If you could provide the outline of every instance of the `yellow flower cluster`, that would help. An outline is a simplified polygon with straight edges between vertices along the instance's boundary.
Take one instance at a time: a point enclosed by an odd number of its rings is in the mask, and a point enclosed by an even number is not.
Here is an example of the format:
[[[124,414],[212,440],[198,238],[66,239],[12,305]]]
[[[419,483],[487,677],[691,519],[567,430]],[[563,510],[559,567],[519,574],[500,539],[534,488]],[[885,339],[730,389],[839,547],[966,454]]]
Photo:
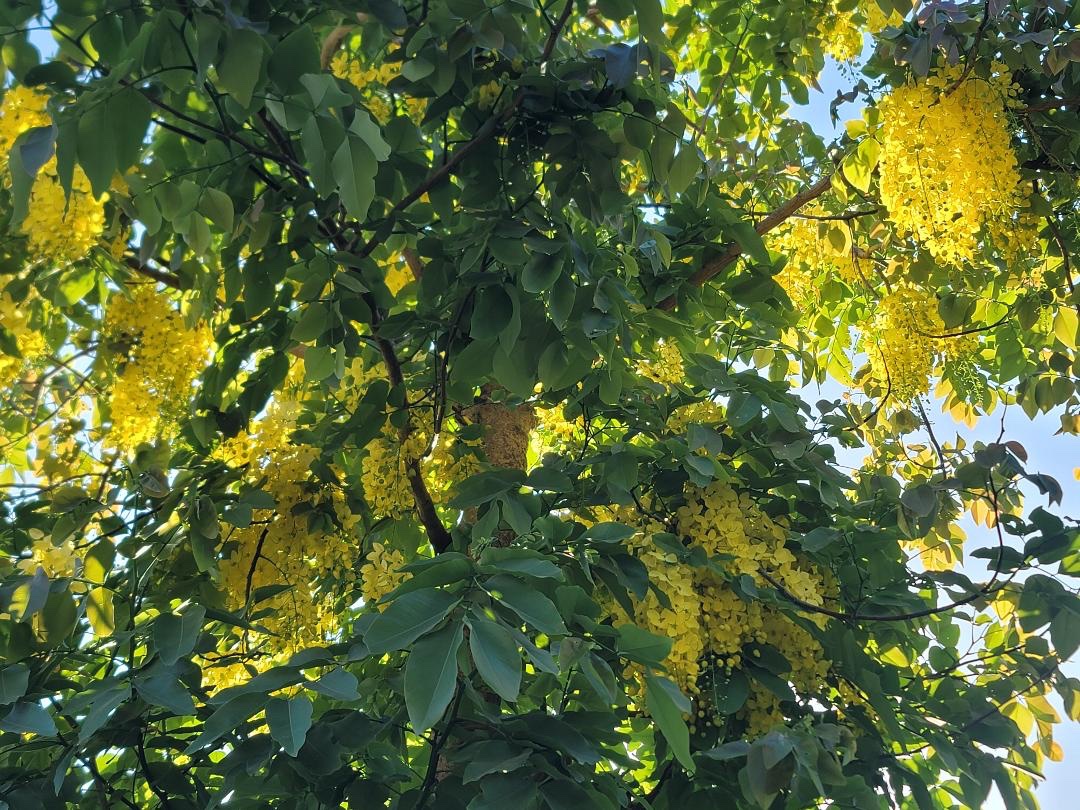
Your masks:
[[[427,446],[427,436],[420,430],[413,429],[403,446],[396,428],[387,422],[380,436],[368,443],[362,465],[361,479],[366,500],[374,514],[381,517],[398,518],[410,511],[414,506],[414,498],[407,473],[407,462],[421,459]]]
[[[816,33],[826,54],[841,62],[850,62],[860,55],[863,45],[863,32],[852,11],[842,11],[829,4],[817,22]]]
[[[6,393],[6,389],[16,381],[27,364],[32,362],[46,353],[47,347],[43,334],[30,325],[30,313],[27,307],[27,302],[17,303],[6,292],[0,295],[0,328],[6,331],[15,341],[16,347],[21,357],[12,356],[0,351],[0,394]]]
[[[125,358],[122,370],[114,382],[111,400],[112,427],[105,441],[111,447],[129,450],[166,432],[187,407],[195,378],[207,364],[212,341],[211,330],[204,324],[188,327],[167,296],[144,284],[130,296],[116,295],[110,300],[103,333],[116,352]]]
[[[389,548],[382,543],[375,542],[360,571],[360,586],[361,594],[366,605],[374,605],[382,598],[391,592],[406,580],[409,575],[399,570],[407,563],[401,551]]]
[[[677,534],[725,566],[727,576],[681,562],[676,555],[653,542],[653,536],[665,528],[651,518],[642,522],[626,509],[615,513],[618,520],[639,525],[642,531],[628,542],[629,549],[646,567],[651,581],[668,597],[666,605],[651,591],[635,605],[635,623],[674,642],[665,663],[673,679],[698,701],[700,717],[708,716],[712,689],[742,664],[745,654],[755,655],[754,645],[770,644],[780,650],[792,666],[785,676],[797,691],[807,694],[819,691],[829,665],[821,646],[808,631],[774,608],[745,599],[730,586],[729,579],[748,574],[760,587],[769,587],[761,572],[765,571],[795,597],[813,605],[823,603],[824,579],[785,547],[786,528],[766,515],[747,493],[739,493],[727,484],[715,482],[706,487],[687,487],[686,503],[676,513]],[[762,734],[782,719],[777,697],[761,689],[741,712],[751,735]]]
[[[328,490],[311,481],[311,464],[320,456],[317,448],[304,445],[277,446],[277,439],[271,439],[272,447],[264,457],[266,466],[249,471],[250,480],[262,480],[261,488],[275,499],[274,508],[255,510],[251,525],[236,529],[229,537],[230,555],[220,563],[221,586],[232,609],[248,608],[272,634],[260,642],[274,652],[291,652],[326,641],[338,628],[334,592],[345,589],[336,587],[325,594],[320,587],[327,581],[347,584],[353,582],[353,542],[349,533],[356,523],[338,490]],[[330,504],[341,528],[326,520],[312,520],[314,514],[308,507],[316,501]],[[251,597],[260,588],[284,585],[289,589],[252,604]]]
[[[571,421],[566,418],[562,404],[550,408],[536,407],[534,411],[536,422],[532,439],[533,450],[537,458],[542,457],[544,453],[556,451],[578,441],[583,437],[584,419],[580,416]]]
[[[365,104],[378,122],[385,123],[390,120],[394,112],[390,95],[386,87],[398,74],[398,68],[395,64],[384,63],[380,65],[362,64],[357,55],[343,50],[337,53],[331,63],[331,71],[335,76],[348,82],[360,90],[364,97]],[[404,107],[405,114],[417,124],[421,121],[426,110],[426,101],[418,98],[398,97],[397,99]]]
[[[641,359],[636,364],[636,371],[645,378],[665,386],[674,386],[684,384],[685,370],[682,356],[678,348],[674,343],[661,340],[656,343],[653,359]]]
[[[859,9],[866,20],[866,29],[873,33],[877,33],[889,26],[899,26],[903,21],[903,16],[893,8],[887,14],[881,7],[876,0],[860,0]]]
[[[978,348],[978,338],[975,334],[944,338],[940,336],[948,333],[938,312],[936,296],[911,284],[903,284],[886,295],[880,302],[869,329],[861,338],[862,347],[868,356],[870,372],[868,381],[891,394],[898,402],[907,402],[928,392],[937,360],[967,360]]]
[[[708,399],[680,406],[673,410],[666,422],[668,429],[674,433],[681,433],[686,431],[691,424],[708,425],[715,425],[723,421],[725,413],[725,408],[711,399]]]
[[[0,108],[0,170],[7,166],[10,151],[19,135],[32,128],[46,126],[52,122],[46,108],[48,97],[34,89],[18,85],[5,91]]]
[[[495,81],[491,81],[477,88],[477,106],[482,110],[489,110],[494,107],[502,92],[502,88],[499,82]]]
[[[643,531],[628,542],[629,549],[646,567],[650,580],[667,598],[666,606],[652,589],[635,606],[634,622],[649,631],[671,639],[673,647],[664,663],[674,681],[691,694],[695,694],[701,669],[701,659],[706,650],[707,638],[701,625],[702,599],[696,588],[695,569],[680,562],[675,555],[661,548],[652,541],[652,534],[664,531],[664,527],[651,519],[642,526]]]
[[[44,424],[35,435],[34,462],[33,470],[35,475],[48,485],[73,480],[91,474],[97,465],[93,456],[86,452],[86,448],[80,438],[84,425],[79,409],[83,403],[75,397],[60,407],[55,419]]]
[[[761,573],[764,569],[793,596],[809,604],[821,605],[825,586],[821,576],[799,561],[785,545],[786,528],[763,513],[747,493],[738,493],[727,484],[715,482],[704,488],[690,487],[686,503],[677,513],[679,534],[714,557],[725,559],[729,576],[750,575],[760,587],[769,587]],[[701,573],[702,623],[708,647],[728,670],[741,664],[743,648],[752,643],[768,644],[779,650],[792,666],[786,677],[798,692],[811,693],[818,689],[829,667],[820,644],[804,629],[779,612],[760,603],[743,601],[720,576],[706,571]],[[761,707],[752,703],[742,709],[751,735],[764,732],[774,725],[779,700],[769,692],[760,692]]]
[[[69,578],[75,576],[80,565],[81,561],[75,551],[72,541],[68,539],[56,546],[51,537],[45,536],[33,540],[31,546],[31,556],[19,561],[18,568],[25,573],[33,575],[40,567],[49,578]]]
[[[893,90],[879,105],[883,123],[881,131],[880,180],[881,197],[891,219],[904,234],[911,235],[941,262],[954,263],[973,260],[986,234],[993,238],[999,221],[1011,223],[1020,205],[1018,162],[1012,146],[1007,110],[1014,93],[1006,68],[996,69],[992,79],[971,76],[954,88],[963,68],[956,65],[918,84],[909,84]]]
[[[104,204],[107,194],[95,199],[88,179],[80,167],[75,167],[70,197],[66,195],[56,174],[55,161],[50,161],[39,172],[32,189],[27,214],[20,228],[27,238],[29,251],[35,260],[65,264],[84,258],[98,242],[105,228]]]
[[[437,504],[443,504],[451,499],[455,493],[455,485],[481,471],[481,462],[476,453],[483,443],[480,439],[464,440],[454,433],[444,421],[443,429],[440,433],[424,468],[424,472],[428,488]]]
[[[934,370],[937,348],[937,339],[931,336],[942,333],[941,322],[937,312],[936,300],[924,290],[905,284],[886,295],[881,301],[868,333],[864,333],[862,343],[869,360],[871,380],[901,402],[907,402],[928,392],[930,377]]]
[[[797,308],[802,308],[816,300],[822,281],[837,273],[845,282],[852,283],[860,279],[860,270],[846,234],[839,232],[839,238],[830,241],[830,232],[838,230],[841,226],[820,221],[802,218],[793,218],[770,236],[768,243],[772,251],[786,257],[787,262],[775,279]]]
[[[80,167],[75,168],[70,197],[66,196],[56,173],[56,160],[54,156],[39,171],[31,192],[28,212],[21,226],[21,232],[27,236],[30,255],[35,260],[64,264],[84,258],[100,239],[105,227],[104,203],[108,196],[94,198],[89,181]],[[10,151],[18,137],[29,129],[51,125],[51,118],[46,108],[48,97],[35,89],[18,86],[7,89],[0,105],[0,171],[7,166]]]

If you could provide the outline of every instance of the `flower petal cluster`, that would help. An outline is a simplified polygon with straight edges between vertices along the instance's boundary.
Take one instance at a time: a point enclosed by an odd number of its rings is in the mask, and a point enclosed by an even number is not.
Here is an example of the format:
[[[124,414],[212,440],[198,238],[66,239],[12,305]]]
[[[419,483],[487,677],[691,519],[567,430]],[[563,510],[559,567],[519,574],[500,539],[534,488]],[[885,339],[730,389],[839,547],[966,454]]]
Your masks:
[[[993,237],[1001,222],[1011,223],[1021,206],[1018,163],[1012,144],[1008,109],[1015,92],[1005,68],[996,69],[989,79],[971,75],[959,83],[963,68],[956,66],[920,82],[897,87],[878,104],[883,123],[880,133],[880,193],[890,218],[902,233],[911,236],[941,262],[952,264],[972,261],[987,235]]]
[[[46,353],[47,347],[43,334],[31,325],[31,314],[27,302],[15,302],[8,293],[0,294],[0,326],[14,342],[20,356],[16,356],[0,351],[0,391],[5,390],[16,381],[26,366]]]
[[[652,584],[664,594],[662,599],[652,590],[635,604],[633,619],[639,626],[672,639],[672,649],[665,662],[672,679],[697,700],[698,720],[710,717],[714,693],[747,658],[759,655],[762,644],[777,648],[791,665],[785,677],[800,694],[811,695],[820,692],[829,664],[819,641],[787,615],[759,601],[746,599],[731,584],[738,576],[750,576],[760,587],[769,587],[761,572],[765,571],[795,597],[815,606],[823,603],[825,589],[823,576],[786,547],[786,526],[765,514],[747,492],[740,493],[726,483],[714,482],[705,487],[688,486],[685,504],[676,511],[676,532],[691,549],[698,548],[724,567],[723,575],[708,567],[691,565],[655,538],[667,529],[653,518],[639,519],[629,510],[619,510],[615,516],[624,522],[637,524],[642,530],[628,542],[631,553],[644,564]],[[758,690],[741,712],[750,736],[761,735],[783,720],[779,699],[768,690]]]
[[[942,337],[949,334],[939,314],[936,297],[925,289],[906,283],[895,288],[881,299],[869,328],[860,340],[869,360],[869,382],[886,391],[899,402],[908,402],[930,391],[930,380],[939,361],[966,361],[978,348],[978,337],[974,334]]]
[[[111,404],[112,426],[105,441],[109,446],[128,450],[169,432],[186,409],[195,379],[207,364],[213,339],[210,329],[203,323],[190,328],[169,298],[149,285],[142,285],[130,296],[119,294],[110,299],[104,327],[104,336],[124,359],[124,364],[113,385]]]
[[[27,214],[21,226],[22,232],[26,235],[29,252],[35,260],[60,265],[68,264],[86,257],[99,242],[105,229],[105,217],[104,204],[108,196],[94,197],[88,178],[80,167],[75,168],[70,196],[66,194],[56,174],[55,159],[46,164],[39,172],[32,189]]]

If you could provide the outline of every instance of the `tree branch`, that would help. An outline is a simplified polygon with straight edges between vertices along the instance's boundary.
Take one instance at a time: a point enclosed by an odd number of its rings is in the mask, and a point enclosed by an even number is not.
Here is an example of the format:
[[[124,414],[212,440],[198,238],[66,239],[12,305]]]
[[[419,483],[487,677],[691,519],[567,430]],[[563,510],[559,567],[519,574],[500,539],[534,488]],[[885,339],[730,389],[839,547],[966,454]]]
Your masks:
[[[483,144],[494,136],[504,122],[510,119],[525,98],[525,91],[522,87],[516,92],[504,110],[485,121],[470,140],[457,150],[422,182],[403,198],[388,212],[385,222],[393,223],[401,213],[425,194],[445,180],[472,154]],[[569,18],[574,6],[574,0],[567,0],[566,6],[550,32],[540,57],[540,64],[546,63],[553,52],[559,37]],[[373,236],[358,252],[361,257],[366,257],[382,242],[378,236]]]
[[[755,231],[763,236],[791,217],[801,208],[823,194],[831,187],[831,176],[827,175],[812,186],[789,199],[767,215],[755,225]],[[697,287],[702,286],[732,264],[742,255],[744,249],[738,242],[730,242],[722,253],[704,265],[687,279],[687,284]],[[657,308],[670,311],[677,305],[677,295],[671,295],[660,302]]]
[[[183,290],[180,279],[176,274],[166,271],[157,269],[144,264],[138,260],[135,256],[129,255],[125,255],[123,259],[125,265],[136,273],[143,276],[154,280],[176,290]]]

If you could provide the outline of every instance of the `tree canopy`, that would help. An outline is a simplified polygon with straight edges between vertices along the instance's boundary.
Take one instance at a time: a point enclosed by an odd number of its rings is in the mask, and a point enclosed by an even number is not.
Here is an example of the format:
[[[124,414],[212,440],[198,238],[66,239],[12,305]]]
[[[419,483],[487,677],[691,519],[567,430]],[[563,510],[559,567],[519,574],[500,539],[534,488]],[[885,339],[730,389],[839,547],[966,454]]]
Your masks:
[[[1077,273],[1072,261],[1080,235],[1080,5],[1058,0],[505,0],[56,0],[2,0],[0,26],[5,81],[0,108],[0,808],[319,808],[980,808],[993,789],[1009,808],[1031,808],[1060,714],[1080,719],[1080,682],[1061,669],[1080,644],[1080,527],[1057,512],[1064,490],[1006,430],[982,443],[954,430],[1017,409],[1064,435],[1080,433]],[[812,99],[844,124],[829,141],[791,112]],[[817,82],[827,62],[837,63],[851,90],[825,99]]]

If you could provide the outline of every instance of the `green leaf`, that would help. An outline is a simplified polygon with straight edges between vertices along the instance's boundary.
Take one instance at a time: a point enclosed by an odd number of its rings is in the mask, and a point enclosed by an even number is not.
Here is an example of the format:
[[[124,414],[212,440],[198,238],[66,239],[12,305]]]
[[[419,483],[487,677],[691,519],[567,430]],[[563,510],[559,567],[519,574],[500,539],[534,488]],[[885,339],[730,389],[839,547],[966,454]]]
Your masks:
[[[411,724],[415,733],[421,734],[436,724],[443,715],[453,698],[458,674],[457,655],[463,636],[463,625],[455,623],[419,641],[410,652],[405,670],[404,683],[405,701]]]
[[[357,679],[352,673],[340,668],[335,668],[315,681],[307,684],[309,688],[332,699],[344,701],[356,700],[359,696]]]
[[[1080,319],[1076,310],[1063,305],[1056,313],[1053,324],[1055,336],[1067,347],[1071,349],[1077,349],[1077,341],[1078,323]]]
[[[633,624],[624,624],[616,627],[618,634],[618,652],[633,661],[653,666],[660,666],[670,653],[673,641],[666,637],[654,634]]]
[[[326,346],[314,346],[309,348],[304,352],[305,381],[320,381],[330,376],[334,371],[336,363],[332,347]]]
[[[1055,615],[1050,624],[1050,634],[1055,650],[1063,661],[1071,658],[1080,645],[1080,615],[1069,608],[1065,608]]]
[[[112,122],[107,98],[96,95],[87,98],[90,106],[79,116],[77,128],[78,138],[77,154],[79,163],[90,182],[94,195],[99,196],[107,191],[117,170],[117,152],[115,140],[104,135],[112,130]]]
[[[203,730],[187,747],[183,753],[189,755],[208,746],[229,732],[238,732],[242,724],[255,714],[263,709],[269,699],[266,694],[252,693],[239,696],[222,705],[208,717],[203,726]]]
[[[75,629],[78,619],[78,611],[72,594],[67,590],[55,590],[49,593],[41,613],[41,633],[46,643],[52,647],[60,644],[70,637]]]
[[[662,31],[664,20],[664,14],[660,0],[634,0],[634,6],[636,10],[639,32],[651,43],[659,44],[665,41]]]
[[[103,690],[95,696],[87,713],[80,726],[78,738],[79,743],[85,743],[100,729],[104,726],[117,708],[131,697],[131,691],[129,686],[114,687]]]
[[[201,632],[206,613],[201,605],[191,605],[181,614],[162,614],[154,621],[152,633],[154,644],[162,663],[169,666],[192,652]]]
[[[294,29],[276,44],[268,63],[267,70],[270,80],[283,90],[284,95],[299,93],[304,89],[300,77],[306,74],[320,73],[321,69],[320,56],[320,45],[310,26],[305,24]]]
[[[166,709],[178,716],[187,716],[194,715],[196,710],[192,696],[181,684],[174,675],[164,674],[137,677],[133,679],[133,684],[140,697],[147,702]]]
[[[563,265],[563,257],[559,254],[550,255],[543,253],[536,253],[522,272],[521,286],[527,293],[538,294],[548,291],[555,283],[562,273]]]
[[[106,578],[111,571],[116,552],[116,548],[112,540],[108,538],[102,538],[93,545],[84,558],[84,564],[83,575],[86,580],[99,585],[104,583]]]
[[[844,159],[841,170],[852,185],[865,193],[869,191],[872,180],[872,173],[877,165],[880,152],[880,144],[873,138],[869,137],[862,140],[856,150]]]
[[[488,546],[480,556],[480,563],[488,569],[495,569],[519,575],[540,578],[562,579],[563,575],[562,570],[545,555],[531,549],[517,548],[505,548],[497,546]]]
[[[245,109],[250,106],[254,92],[259,83],[266,54],[266,44],[261,36],[253,30],[241,28],[231,31],[225,47],[225,52],[217,71],[219,88],[230,94]]]
[[[138,162],[151,120],[152,109],[151,104],[143,94],[132,86],[118,91],[108,99],[107,111],[113,143],[115,147],[115,171],[122,173]],[[95,193],[99,193],[95,184]]]
[[[701,166],[701,160],[695,147],[688,144],[682,147],[673,162],[669,170],[668,185],[670,191],[674,196],[683,193],[690,185]]]
[[[919,484],[904,491],[901,497],[901,503],[915,514],[924,517],[930,515],[938,503],[937,494],[933,487],[927,484]]]
[[[291,336],[293,340],[303,343],[316,339],[331,326],[329,309],[326,303],[320,302],[314,302],[307,304],[292,331]]]
[[[207,187],[203,191],[197,210],[206,217],[225,233],[231,233],[234,226],[234,208],[232,200],[227,194],[217,188]]]
[[[502,740],[484,740],[463,747],[454,753],[454,761],[465,763],[462,780],[465,785],[492,773],[514,771],[524,764],[532,753],[531,749],[516,746]]]
[[[359,136],[371,152],[377,161],[381,162],[387,160],[391,154],[391,147],[384,139],[380,127],[371,117],[368,113],[362,110],[356,110],[348,131]]]
[[[55,154],[57,130],[54,125],[29,128],[17,138],[9,156],[9,171],[11,180],[12,206],[10,227],[15,228],[25,219],[33,184],[41,167]]]
[[[473,660],[481,677],[498,695],[508,702],[513,703],[517,701],[521,683],[521,655],[515,642],[507,629],[499,624],[479,615],[468,620],[470,631],[469,644]]]
[[[393,602],[373,620],[363,639],[369,651],[376,655],[406,648],[418,638],[431,630],[444,620],[453,608],[460,602],[460,598],[445,591],[429,589],[404,594]]]
[[[112,590],[102,587],[90,589],[83,602],[86,615],[96,636],[100,638],[109,636],[115,631],[115,616]]]
[[[583,539],[592,542],[604,544],[613,544],[620,543],[634,535],[637,530],[622,524],[611,522],[602,522],[593,525],[583,534]]]
[[[499,575],[488,580],[483,586],[494,598],[514,611],[531,627],[548,635],[566,635],[568,631],[555,605],[549,598],[509,576]]]
[[[471,476],[457,486],[455,497],[450,501],[450,506],[454,508],[464,508],[472,506],[479,506],[495,499],[502,494],[519,488],[523,482],[524,477],[519,470],[490,470]]]
[[[29,679],[29,669],[25,664],[17,663],[0,669],[0,705],[9,705],[24,695],[27,691]]]
[[[288,699],[274,698],[266,706],[266,716],[272,737],[280,743],[289,756],[295,757],[303,745],[312,723],[313,704],[304,694]]]
[[[770,256],[762,238],[750,223],[741,221],[730,223],[725,226],[725,231],[755,263],[767,266],[771,264]]]
[[[676,685],[666,678],[648,674],[646,678],[646,707],[667,741],[680,764],[688,771],[692,773],[695,769],[689,746],[689,731],[682,715],[691,712],[691,702],[683,695]]]
[[[508,325],[513,314],[513,303],[507,293],[501,286],[491,285],[479,289],[471,318],[470,333],[475,340],[482,340],[497,337]]]
[[[342,202],[351,217],[360,220],[365,218],[375,194],[374,176],[377,170],[377,163],[372,152],[363,139],[353,134],[349,134],[337,150],[331,162],[331,166]]]
[[[21,734],[30,733],[42,736],[53,736],[58,732],[51,716],[40,704],[31,702],[21,702],[15,704],[7,715],[0,722],[0,730]]]

